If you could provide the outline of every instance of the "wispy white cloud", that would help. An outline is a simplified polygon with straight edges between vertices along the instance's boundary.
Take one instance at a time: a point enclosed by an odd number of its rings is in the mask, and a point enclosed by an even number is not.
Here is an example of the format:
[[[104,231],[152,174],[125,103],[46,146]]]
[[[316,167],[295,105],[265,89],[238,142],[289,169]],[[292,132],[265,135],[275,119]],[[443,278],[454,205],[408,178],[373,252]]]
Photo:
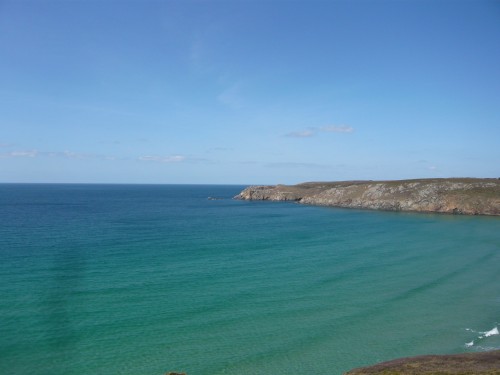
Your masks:
[[[65,151],[41,151],[34,149],[32,150],[16,150],[4,153],[0,153],[0,158],[38,158],[42,157],[53,158],[73,159],[77,159],[84,160],[82,159],[113,160],[117,160],[116,156],[99,154],[83,153],[75,152],[67,150]]]
[[[186,161],[186,157],[182,155],[161,156],[153,155],[146,155],[144,156],[140,156],[137,160],[143,161],[167,163],[177,163]]]
[[[67,150],[63,151],[59,151],[39,152],[39,156],[56,157],[68,159],[104,159],[108,158],[108,156],[97,154],[85,153],[75,152]]]
[[[32,150],[17,150],[0,153],[0,158],[4,159],[13,158],[55,158],[77,160],[98,160],[105,161],[130,160],[130,158],[118,157],[114,155],[106,154],[81,153],[68,150],[62,151],[41,151],[34,149]],[[186,156],[176,154],[178,155],[169,155],[165,156],[159,155],[145,155],[139,156],[136,160],[147,162],[170,163],[175,163],[190,162],[194,163],[199,162],[206,162],[210,163],[211,161],[207,159]]]
[[[286,134],[285,137],[306,138],[311,137],[316,135],[322,132],[329,133],[350,133],[354,132],[354,128],[350,126],[346,125],[328,125],[321,127],[310,127],[304,130],[298,131],[294,131]]]
[[[26,157],[33,158],[40,154],[37,150],[15,150],[17,151],[13,151],[5,153],[0,154],[0,157],[5,158],[21,158]]]
[[[321,127],[320,130],[324,132],[344,133],[351,133],[355,130],[350,126],[344,125],[329,125],[327,126]]]

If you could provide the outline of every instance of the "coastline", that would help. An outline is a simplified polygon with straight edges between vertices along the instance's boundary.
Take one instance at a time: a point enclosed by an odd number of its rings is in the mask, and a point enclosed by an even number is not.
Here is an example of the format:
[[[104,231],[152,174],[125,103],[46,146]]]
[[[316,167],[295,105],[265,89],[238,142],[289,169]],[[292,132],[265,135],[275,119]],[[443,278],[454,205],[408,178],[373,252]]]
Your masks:
[[[500,179],[447,178],[445,179],[427,179],[379,181],[308,182],[295,185],[271,185],[249,186],[233,198],[244,200],[288,201],[310,205],[347,208],[394,211],[437,213],[460,215],[477,215],[500,216]],[[445,374],[453,375],[464,374],[492,375],[500,373],[500,349],[484,352],[443,355],[427,355],[412,357],[404,357],[350,370],[343,375],[387,374],[398,375]]]
[[[271,185],[249,186],[237,195],[234,199],[250,200],[292,201],[303,204],[334,207],[397,211],[430,212],[452,214],[500,216],[500,180],[491,178],[487,179],[467,178],[446,178],[444,179],[425,179],[381,181],[308,182],[295,185]]]

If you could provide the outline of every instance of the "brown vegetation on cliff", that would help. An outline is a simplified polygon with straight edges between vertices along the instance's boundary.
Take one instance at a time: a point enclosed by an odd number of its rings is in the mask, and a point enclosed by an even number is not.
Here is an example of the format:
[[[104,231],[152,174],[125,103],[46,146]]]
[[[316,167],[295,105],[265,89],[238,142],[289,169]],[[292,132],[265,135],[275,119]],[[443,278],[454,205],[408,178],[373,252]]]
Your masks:
[[[364,375],[373,374],[396,375],[428,375],[432,374],[451,375],[496,375],[500,374],[500,349],[496,351],[450,355],[430,355],[398,359],[367,367],[355,369],[344,374],[347,375]]]
[[[253,200],[294,201],[305,204],[340,207],[400,211],[439,212],[443,213],[477,215],[500,215],[500,180],[496,179],[450,178],[448,179],[424,179],[389,181],[355,181],[333,182],[312,182],[289,186],[285,185],[257,186],[250,186],[237,195],[235,199]]]

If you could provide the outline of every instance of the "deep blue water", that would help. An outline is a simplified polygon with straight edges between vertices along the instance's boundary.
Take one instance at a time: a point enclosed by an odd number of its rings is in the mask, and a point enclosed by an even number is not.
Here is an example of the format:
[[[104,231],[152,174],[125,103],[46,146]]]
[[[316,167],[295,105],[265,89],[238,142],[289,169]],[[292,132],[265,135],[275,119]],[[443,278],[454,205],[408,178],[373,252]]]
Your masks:
[[[500,218],[366,211],[313,207],[289,203],[236,201],[232,199],[244,186],[178,185],[102,185],[0,184],[0,374],[163,374],[167,371],[184,371],[191,375],[234,374],[288,374],[292,373],[339,374],[351,368],[401,356],[431,353],[452,353],[500,348]]]

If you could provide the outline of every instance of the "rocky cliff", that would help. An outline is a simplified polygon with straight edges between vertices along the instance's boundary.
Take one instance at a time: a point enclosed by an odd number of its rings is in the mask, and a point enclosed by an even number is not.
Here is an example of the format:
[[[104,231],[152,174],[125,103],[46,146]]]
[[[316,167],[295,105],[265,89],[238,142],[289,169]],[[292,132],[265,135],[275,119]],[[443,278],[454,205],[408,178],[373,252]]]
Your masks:
[[[250,186],[237,195],[235,199],[252,200],[294,201],[305,204],[338,207],[400,211],[437,212],[443,213],[477,215],[500,215],[500,179],[450,178],[448,179],[426,179],[387,181],[355,181],[333,182],[312,182],[293,185]]]

